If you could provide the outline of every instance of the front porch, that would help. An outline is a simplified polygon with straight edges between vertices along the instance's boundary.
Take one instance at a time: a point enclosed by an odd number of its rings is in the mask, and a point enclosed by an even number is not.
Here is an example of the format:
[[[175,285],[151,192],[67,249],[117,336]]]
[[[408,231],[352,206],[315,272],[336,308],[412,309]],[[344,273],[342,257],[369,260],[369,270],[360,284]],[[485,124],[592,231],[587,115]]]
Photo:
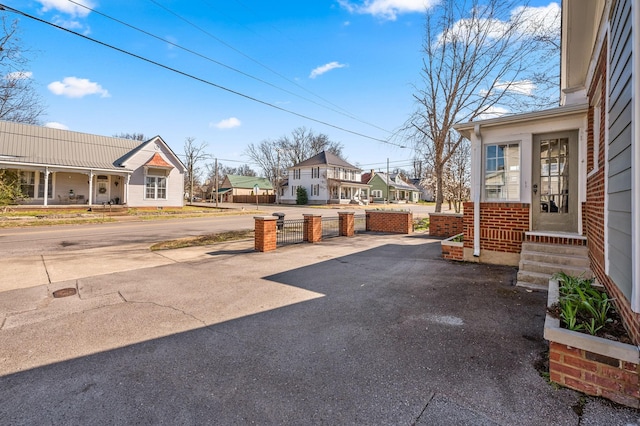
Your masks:
[[[334,179],[329,179],[329,193],[330,197],[328,201],[329,204],[350,204],[369,205],[369,185],[350,181],[345,181]]]
[[[71,206],[75,207],[79,205],[127,205],[128,174],[96,171],[90,170],[58,170],[51,168],[37,170],[17,170],[20,177],[20,188],[24,197],[18,204],[29,206]]]

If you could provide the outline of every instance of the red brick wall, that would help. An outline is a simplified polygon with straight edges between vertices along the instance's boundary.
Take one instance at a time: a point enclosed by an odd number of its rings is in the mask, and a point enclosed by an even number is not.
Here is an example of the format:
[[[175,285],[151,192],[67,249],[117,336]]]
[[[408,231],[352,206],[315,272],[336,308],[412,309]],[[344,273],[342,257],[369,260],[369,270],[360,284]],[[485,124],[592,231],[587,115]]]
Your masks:
[[[343,236],[352,237],[355,233],[355,220],[353,212],[338,212],[339,220],[339,235]]]
[[[444,259],[462,261],[463,259],[463,252],[464,246],[455,246],[442,244],[441,247],[442,255]]]
[[[276,240],[277,236],[276,223],[277,218],[254,217],[255,221],[255,228],[254,247],[256,251],[264,252],[271,251],[276,249]]]
[[[303,237],[303,241],[313,243],[318,242],[322,240],[322,219],[321,215],[311,215],[303,214],[304,222]]]
[[[413,216],[411,212],[397,211],[366,211],[366,230],[374,232],[383,232],[409,234],[413,233]]]
[[[442,237],[447,238],[458,234],[463,233],[463,214],[434,213],[429,214],[429,236]]]
[[[595,153],[593,107],[590,107],[588,118],[587,147],[587,171],[592,174],[587,176],[587,197],[583,209],[585,226],[584,231],[587,237],[591,268],[600,283],[604,285],[610,297],[614,298],[614,302],[623,320],[625,326],[635,344],[640,344],[640,314],[635,313],[631,310],[630,303],[605,273],[605,240],[604,236],[605,198],[605,176],[604,172],[605,152],[606,109],[603,101],[601,109],[599,140],[599,151]],[[601,99],[606,99],[607,95],[606,78],[606,40],[600,56],[594,77],[588,95],[590,99],[597,97],[599,89]],[[595,160],[597,154],[598,170],[595,169]]]
[[[495,203],[480,203],[480,249],[510,253],[520,253],[525,232],[530,230],[529,219],[529,204],[523,203],[499,202]],[[474,202],[465,202],[464,207],[464,247],[473,249],[474,220],[473,222]]]
[[[550,342],[549,368],[551,380],[564,386],[595,396],[601,396],[621,404],[638,408],[640,399],[640,389],[638,383],[638,365],[553,342]]]

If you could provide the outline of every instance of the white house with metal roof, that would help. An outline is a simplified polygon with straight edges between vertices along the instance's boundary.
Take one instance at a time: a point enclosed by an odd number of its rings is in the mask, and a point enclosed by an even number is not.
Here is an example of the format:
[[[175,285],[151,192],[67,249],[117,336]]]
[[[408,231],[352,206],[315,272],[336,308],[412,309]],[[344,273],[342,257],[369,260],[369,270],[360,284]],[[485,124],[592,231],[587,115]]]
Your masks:
[[[362,170],[352,165],[330,152],[322,151],[316,155],[289,168],[288,173],[288,185],[281,188],[280,202],[284,204],[295,204],[297,199],[297,189],[303,186],[307,191],[309,204],[347,204],[351,203],[362,204],[368,203],[370,185],[361,183],[361,176]]]
[[[182,206],[184,198],[184,179],[185,167],[161,137],[157,136],[143,142],[134,140],[102,136],[12,122],[0,121],[0,169],[14,170],[20,174],[21,188],[26,197],[21,203],[40,206],[79,204],[92,205],[112,204],[133,207],[167,207]]]

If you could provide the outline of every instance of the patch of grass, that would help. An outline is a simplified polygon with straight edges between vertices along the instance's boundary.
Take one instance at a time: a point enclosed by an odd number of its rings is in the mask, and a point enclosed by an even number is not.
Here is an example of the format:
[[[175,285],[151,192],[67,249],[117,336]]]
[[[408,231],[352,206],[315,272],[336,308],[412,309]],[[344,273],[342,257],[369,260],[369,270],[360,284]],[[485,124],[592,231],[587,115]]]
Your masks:
[[[429,227],[429,219],[430,218],[426,217],[425,218],[421,218],[417,219],[414,220],[414,231],[423,231],[428,229]]]
[[[210,234],[194,237],[183,238],[156,243],[149,248],[153,251],[175,249],[189,247],[204,246],[224,242],[254,238],[254,230],[241,230],[239,231],[231,231],[215,234]]]

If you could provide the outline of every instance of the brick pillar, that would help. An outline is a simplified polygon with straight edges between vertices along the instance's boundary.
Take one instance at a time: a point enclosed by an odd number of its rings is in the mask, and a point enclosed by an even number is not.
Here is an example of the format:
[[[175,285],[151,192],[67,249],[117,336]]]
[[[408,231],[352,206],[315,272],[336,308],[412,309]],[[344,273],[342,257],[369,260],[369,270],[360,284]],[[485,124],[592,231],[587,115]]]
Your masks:
[[[349,237],[354,236],[355,232],[355,225],[354,212],[338,212],[339,220],[339,235]]]
[[[303,238],[305,242],[313,243],[318,242],[322,240],[322,215],[307,214],[303,214],[304,222],[304,231],[303,229],[304,236]]]
[[[262,252],[272,251],[276,249],[276,234],[277,236],[276,226],[277,218],[269,216],[254,216],[255,224],[255,250]]]

